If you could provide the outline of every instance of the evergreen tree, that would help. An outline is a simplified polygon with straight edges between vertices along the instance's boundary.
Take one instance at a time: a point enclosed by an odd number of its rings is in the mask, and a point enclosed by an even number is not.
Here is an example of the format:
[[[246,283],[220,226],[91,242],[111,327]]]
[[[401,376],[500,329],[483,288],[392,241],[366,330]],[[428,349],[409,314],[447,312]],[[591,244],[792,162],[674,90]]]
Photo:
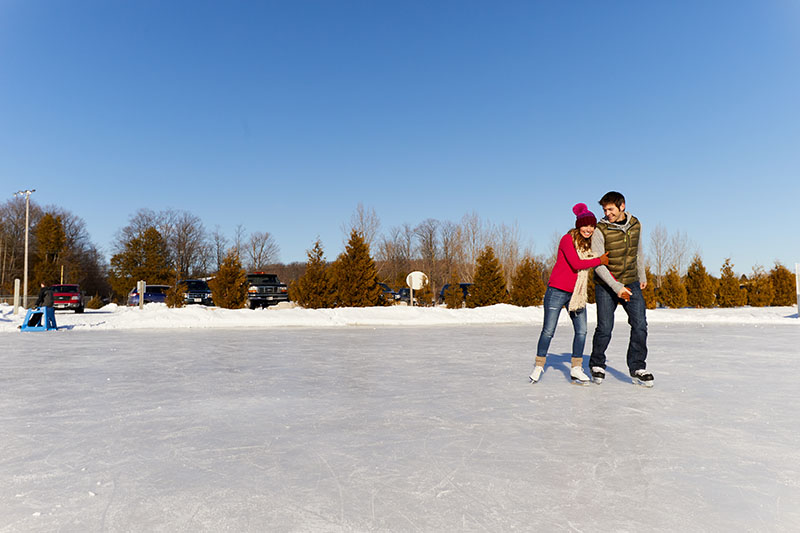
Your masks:
[[[740,280],[736,276],[730,258],[727,258],[724,263],[721,269],[721,275],[719,279],[717,298],[718,305],[723,308],[736,307],[746,305],[747,299],[747,295],[745,290],[741,288]]]
[[[511,302],[515,305],[523,307],[542,305],[545,288],[541,273],[541,265],[534,259],[530,257],[526,257],[520,263],[512,279],[512,288],[510,292]]]
[[[102,308],[105,304],[97,293],[86,303],[85,307],[89,309],[98,309]]]
[[[787,268],[777,261],[769,275],[775,292],[772,305],[777,306],[792,306],[796,304],[797,297],[796,286],[796,276]]]
[[[185,284],[179,284],[169,288],[166,293],[165,303],[170,308],[183,308],[185,305],[185,293],[188,292],[188,286]]]
[[[486,306],[508,302],[508,295],[506,289],[505,276],[502,267],[491,246],[486,246],[477,259],[476,272],[467,302],[467,306],[471,308]]]
[[[234,248],[227,255],[220,266],[216,276],[208,282],[210,288],[212,292],[212,298],[216,306],[223,308],[234,309],[244,308],[246,304],[248,292],[247,275],[241,264],[238,253]]]
[[[753,272],[748,285],[748,305],[755,307],[763,307],[771,305],[775,294],[771,279],[760,265],[753,266]]]
[[[66,237],[61,218],[48,212],[41,218],[35,228],[36,245],[36,263],[34,267],[34,280],[37,287],[40,282],[50,285],[60,282],[60,269],[63,264],[61,260],[65,251]]]
[[[451,270],[447,288],[444,294],[444,301],[448,309],[457,309],[462,307],[464,303],[463,291],[461,287],[456,269],[454,268]]]
[[[646,278],[646,284],[645,288],[642,292],[645,303],[647,309],[655,309],[657,306],[657,301],[655,289],[656,281],[656,277],[651,271],[649,266],[645,268]],[[590,275],[590,279],[594,278]]]
[[[707,308],[714,307],[715,297],[713,284],[710,276],[707,272],[699,255],[695,255],[688,268],[686,277],[687,305],[691,307],[701,308]]]
[[[131,289],[135,287],[137,281],[143,280],[149,284],[172,284],[175,280],[175,275],[170,258],[167,243],[158,230],[153,227],[147,227],[141,235],[132,237],[124,243],[123,250],[112,257],[110,263],[109,281],[114,292],[119,297],[124,298]]]
[[[417,290],[413,291],[413,295],[416,305],[421,306],[429,306],[433,304],[434,294],[429,280],[427,276],[422,288]]]
[[[713,293],[714,293],[715,305],[718,305],[718,299],[720,280],[711,274],[709,272],[709,278],[711,282]]]
[[[377,272],[375,264],[370,254],[369,246],[365,241],[362,234],[353,229],[349,240],[344,252],[338,257],[332,272],[335,280],[336,299],[337,305],[345,307],[365,307],[378,305],[382,291],[377,282]]]
[[[673,308],[678,308],[685,307],[687,303],[687,293],[686,288],[676,268],[672,267],[667,272],[662,283],[661,289],[659,292],[660,303],[666,307]]]
[[[313,248],[307,251],[308,258],[305,273],[290,286],[290,299],[303,307],[316,309],[332,307],[333,294],[329,278],[328,269],[325,261],[323,248],[319,238],[314,244]]]

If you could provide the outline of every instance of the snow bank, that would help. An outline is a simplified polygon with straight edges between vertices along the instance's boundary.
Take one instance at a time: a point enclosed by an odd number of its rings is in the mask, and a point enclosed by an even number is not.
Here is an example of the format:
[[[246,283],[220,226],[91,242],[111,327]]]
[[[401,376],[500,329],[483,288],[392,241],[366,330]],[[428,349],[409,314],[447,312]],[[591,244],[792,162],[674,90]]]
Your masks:
[[[142,309],[111,304],[98,310],[88,310],[83,314],[68,312],[56,312],[56,319],[60,329],[101,329],[228,328],[379,326],[415,326],[493,324],[541,324],[544,310],[540,307],[522,308],[504,304],[475,309],[447,309],[443,307],[426,308],[402,306],[362,308],[304,309],[288,304],[257,310],[242,309],[232,310],[213,307],[193,306],[172,310],[163,304],[148,304]],[[730,309],[659,309],[647,311],[648,322],[652,324],[672,323],[723,324],[800,324],[796,307],[777,307],[759,308],[743,307]],[[0,332],[17,331],[25,316],[12,314],[13,307],[7,304],[0,304]],[[589,321],[594,322],[596,314],[595,306],[589,304]],[[617,312],[617,319],[624,322],[627,318],[620,307]],[[566,311],[561,317],[561,322],[568,322]]]

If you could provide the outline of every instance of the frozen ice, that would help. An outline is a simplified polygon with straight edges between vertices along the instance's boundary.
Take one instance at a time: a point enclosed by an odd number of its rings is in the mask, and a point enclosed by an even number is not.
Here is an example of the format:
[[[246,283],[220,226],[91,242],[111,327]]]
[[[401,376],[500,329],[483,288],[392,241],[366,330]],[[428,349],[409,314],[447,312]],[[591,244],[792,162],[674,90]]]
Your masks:
[[[342,310],[313,314],[303,326],[300,309],[248,311],[189,330],[192,314],[214,317],[217,310],[109,309],[77,315],[58,312],[59,332],[16,332],[17,318],[0,305],[0,409],[3,432],[0,459],[0,531],[795,531],[800,529],[800,433],[797,422],[800,322],[792,308],[651,312],[648,367],[656,377],[652,390],[632,385],[624,362],[628,327],[620,316],[610,349],[606,382],[580,388],[569,381],[570,322],[560,322],[541,382],[528,383],[542,315],[508,306],[462,315],[411,309]],[[151,313],[174,318],[154,328]]]

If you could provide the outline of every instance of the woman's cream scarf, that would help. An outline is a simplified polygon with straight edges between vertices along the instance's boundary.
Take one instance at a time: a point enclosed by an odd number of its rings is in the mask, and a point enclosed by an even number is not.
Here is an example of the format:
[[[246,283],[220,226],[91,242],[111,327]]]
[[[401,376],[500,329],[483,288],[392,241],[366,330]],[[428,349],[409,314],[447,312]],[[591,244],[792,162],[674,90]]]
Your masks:
[[[578,270],[577,280],[568,306],[568,311],[577,311],[586,307],[587,303],[588,281],[588,276],[591,269]],[[584,251],[576,247],[576,250],[580,259],[584,260],[598,257],[593,253],[591,249]]]

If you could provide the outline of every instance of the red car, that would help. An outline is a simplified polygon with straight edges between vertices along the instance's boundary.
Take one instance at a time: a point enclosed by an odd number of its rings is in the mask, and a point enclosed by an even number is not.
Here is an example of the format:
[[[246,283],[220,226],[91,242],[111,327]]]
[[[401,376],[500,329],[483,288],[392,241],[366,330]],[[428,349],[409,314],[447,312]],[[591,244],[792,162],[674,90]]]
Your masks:
[[[79,285],[75,284],[61,284],[52,286],[54,301],[54,308],[58,310],[61,309],[69,309],[73,310],[77,313],[84,313],[84,301],[85,297],[84,293],[80,291]]]

